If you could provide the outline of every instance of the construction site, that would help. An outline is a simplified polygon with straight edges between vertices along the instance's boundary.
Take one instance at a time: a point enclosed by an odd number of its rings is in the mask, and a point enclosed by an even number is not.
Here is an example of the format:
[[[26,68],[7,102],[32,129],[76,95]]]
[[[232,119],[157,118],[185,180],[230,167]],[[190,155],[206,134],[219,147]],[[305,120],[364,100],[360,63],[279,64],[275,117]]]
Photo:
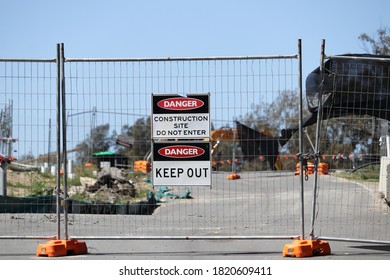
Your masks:
[[[47,245],[38,245],[36,257],[88,254],[86,242],[138,240],[180,241],[201,240],[231,241],[268,240],[291,242],[281,249],[280,257],[332,257],[330,241],[390,244],[389,185],[386,173],[390,151],[388,121],[389,57],[361,54],[327,56],[324,48],[321,54],[322,63],[305,78],[301,70],[302,57],[298,40],[298,51],[292,55],[230,57],[78,59],[65,58],[63,44],[57,44],[57,58],[24,61],[0,60],[0,91],[7,101],[0,107],[0,150],[1,154],[0,193],[0,238],[6,240],[48,240]],[[14,92],[19,81],[18,72],[30,78]]]

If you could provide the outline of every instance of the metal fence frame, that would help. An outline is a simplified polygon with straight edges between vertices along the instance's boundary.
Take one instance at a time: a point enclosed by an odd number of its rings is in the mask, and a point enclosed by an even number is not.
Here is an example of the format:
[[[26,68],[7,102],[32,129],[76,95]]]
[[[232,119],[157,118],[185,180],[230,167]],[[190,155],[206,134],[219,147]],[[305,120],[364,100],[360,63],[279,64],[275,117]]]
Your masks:
[[[299,84],[300,104],[302,104],[302,87],[301,74],[302,70],[301,53],[301,43],[299,39],[298,44],[298,54],[288,55],[266,56],[249,56],[215,57],[186,57],[152,58],[129,58],[85,59],[65,58],[64,54],[61,55],[64,63],[88,63],[95,62],[99,63],[142,62],[160,62],[164,63],[194,61],[218,61],[241,60],[264,60],[273,59],[277,60],[290,59],[297,59],[299,66]],[[299,238],[299,234],[295,235],[288,235],[244,236],[203,236],[199,235],[168,236],[167,235],[161,236],[100,236],[82,235],[70,236],[65,225],[65,234],[66,238],[88,240],[92,239],[107,240],[188,240],[207,240],[228,239],[226,240],[243,239],[251,240],[258,239],[295,239]],[[302,208],[301,229],[302,231],[300,236],[305,236],[304,229],[304,218],[303,201],[301,202]],[[66,128],[63,132],[63,148],[66,152]],[[63,223],[67,224],[68,214],[66,211],[64,214],[65,219]],[[62,98],[62,110],[65,111],[65,102]],[[301,187],[301,199],[303,199],[303,187]],[[64,173],[64,178],[66,178],[67,171],[65,168]],[[66,179],[64,180],[64,190],[66,190]],[[66,122],[64,112],[62,122]],[[62,91],[65,92],[64,86],[62,86]],[[301,179],[303,185],[303,175],[302,174]],[[65,202],[68,200],[65,196]],[[67,162],[65,158],[63,162]],[[61,78],[66,80],[66,77]],[[303,109],[301,105],[300,110]]]
[[[0,63],[16,63],[27,64],[29,63],[37,65],[37,73],[38,71],[38,65],[53,64],[55,63],[57,72],[56,74],[57,104],[56,112],[59,114],[60,111],[59,94],[60,90],[60,81],[59,77],[60,71],[60,59],[59,55],[60,53],[59,44],[57,47],[57,57],[52,59],[24,59],[4,58],[0,58]],[[59,175],[57,177],[57,188],[56,186],[57,193],[56,198],[57,226],[57,230],[56,234],[50,236],[46,235],[19,235],[17,234],[9,236],[7,235],[0,236],[0,239],[42,239],[44,240],[60,238],[61,237],[60,224],[61,213],[60,212],[60,196],[58,195],[60,188],[59,179]],[[7,196],[7,171],[6,173],[7,165],[14,159],[11,155],[11,148],[9,152],[6,156],[5,154],[1,162],[1,166],[0,170],[1,176],[1,187],[0,192],[2,196]],[[7,76],[6,72],[3,77],[5,81],[17,77],[17,75],[14,76],[14,71],[19,72],[20,69],[14,70],[11,64],[11,75]],[[59,115],[57,116],[57,131],[60,127],[59,119]],[[27,79],[26,73],[22,73],[22,78]],[[38,80],[38,76],[33,77],[33,74],[31,74],[30,79],[37,78]],[[50,71],[48,80],[52,79],[51,73]],[[34,220],[34,217],[28,217],[28,219]],[[59,165],[57,174],[60,174],[59,171],[60,165],[56,164]],[[59,137],[56,142],[59,144]],[[60,151],[57,145],[57,152]],[[5,90],[7,90],[7,86],[4,86]],[[25,72],[26,68],[22,67]],[[30,69],[32,73],[34,71]],[[42,78],[46,80],[46,77]],[[59,155],[57,158],[60,159]],[[11,89],[13,86],[11,84]],[[11,219],[13,217],[11,214]]]
[[[56,219],[57,231],[56,236],[22,235],[16,236],[8,236],[0,235],[0,239],[63,239],[74,239],[123,240],[186,240],[190,239],[197,240],[223,240],[246,239],[250,240],[259,239],[306,239],[305,226],[304,189],[305,181],[303,169],[304,157],[303,144],[304,135],[302,125],[303,116],[302,69],[302,63],[301,42],[299,39],[298,44],[298,54],[283,56],[249,56],[227,57],[198,57],[154,58],[133,58],[83,59],[65,58],[64,44],[57,44],[57,57],[54,59],[0,59],[0,62],[12,62],[57,63],[57,81],[56,85],[57,91],[56,99],[57,109],[57,118],[56,122],[57,134],[56,148],[57,156],[57,163],[56,178],[57,182],[56,191]],[[68,230],[69,216],[67,204],[69,202],[68,193],[67,177],[68,173],[67,166],[67,138],[66,93],[67,89],[65,88],[67,76],[65,68],[68,63],[100,62],[104,63],[108,62],[168,62],[199,61],[252,60],[272,59],[298,59],[299,75],[298,81],[299,87],[299,102],[300,106],[299,111],[299,161],[300,165],[299,174],[300,188],[299,192],[300,202],[300,232],[295,235],[250,235],[246,236],[216,235],[189,235],[173,236],[169,235],[155,236],[142,235],[134,236],[109,236],[71,235]],[[315,234],[318,191],[318,175],[316,171],[314,177],[311,217],[311,231],[309,235],[310,239],[316,239],[350,241],[382,243],[390,243],[390,240],[380,240],[340,238]],[[312,156],[316,160],[316,167],[319,163],[320,147],[320,137],[321,117],[317,121],[316,150]],[[325,58],[324,43],[323,41],[322,52],[322,68]],[[60,174],[61,164],[64,166],[64,176],[62,179]],[[2,194],[7,194],[4,190]]]
[[[326,55],[325,50],[325,40],[323,40],[321,48],[321,62],[320,69],[322,76],[322,82],[318,92],[318,111],[316,129],[316,134],[315,153],[312,155],[316,168],[321,161],[321,157],[323,146],[321,136],[324,131],[324,124],[326,124],[326,119],[323,119],[324,112],[323,97],[322,95],[324,84],[325,75],[341,76],[346,75],[345,80],[348,80],[348,74],[343,73],[333,72],[332,69],[327,69],[325,62],[328,59],[336,58],[340,60],[376,62],[390,62],[389,58],[382,58],[364,57],[357,55],[339,55],[335,56],[331,55]],[[327,233],[322,234],[321,223],[325,224],[318,215],[319,209],[320,192],[327,186],[321,186],[319,180],[317,167],[314,173],[313,193],[311,215],[311,230],[309,235],[311,239],[317,239],[333,241],[341,241],[367,243],[390,244],[390,240],[388,236],[384,238],[380,234],[373,238],[366,237],[362,238],[353,237],[353,232],[350,236],[338,237],[338,234],[332,235]],[[362,183],[360,187],[364,190],[361,192],[367,192],[369,197],[367,201],[373,200],[376,204],[376,206],[369,206],[375,208],[368,210],[373,214],[367,214],[377,221],[372,223],[377,224],[385,223],[386,226],[386,220],[382,221],[381,214],[384,218],[389,212],[389,207],[384,199],[383,194],[380,189],[380,186],[371,188]],[[379,70],[380,74],[373,74],[374,76],[379,75],[377,79],[389,80],[389,76],[382,76],[389,72],[389,69]],[[359,74],[361,79],[372,79],[372,73],[366,74],[362,73]],[[343,71],[349,67],[351,67],[348,63],[345,63],[338,67]],[[334,87],[332,90],[332,94],[337,94],[337,82],[334,81]],[[341,224],[344,219],[348,220],[348,218],[340,215],[338,223]],[[359,230],[359,221],[356,226],[352,221],[351,223],[356,230]],[[345,94],[354,94],[354,91],[349,92],[349,87]],[[351,74],[351,79],[357,79],[360,77],[355,77]],[[367,67],[371,70],[371,66],[360,66],[362,68]],[[359,69],[359,65],[354,65],[353,67]],[[366,200],[361,200],[360,203],[366,203]],[[347,87],[348,82],[341,86]],[[376,72],[376,66],[373,66],[374,72]],[[354,201],[355,205],[359,202]],[[374,232],[375,224],[372,229]],[[367,92],[365,93],[368,95],[371,93]],[[374,214],[377,212],[383,212],[381,213]],[[387,90],[389,86],[387,82]],[[376,94],[372,91],[372,95]],[[368,100],[367,102],[367,110],[368,108]],[[355,218],[351,217],[351,221]],[[388,232],[385,228],[385,233]],[[382,85],[376,85],[379,87]]]

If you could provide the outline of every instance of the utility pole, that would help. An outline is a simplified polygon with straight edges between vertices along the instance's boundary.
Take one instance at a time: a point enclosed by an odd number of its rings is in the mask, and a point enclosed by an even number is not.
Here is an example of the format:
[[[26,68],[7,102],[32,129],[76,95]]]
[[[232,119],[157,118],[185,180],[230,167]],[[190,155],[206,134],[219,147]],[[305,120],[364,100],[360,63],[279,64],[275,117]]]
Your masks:
[[[7,155],[3,156],[4,155],[0,155],[0,167],[1,165],[0,172],[0,196],[7,196],[7,166],[12,160],[16,160],[12,156],[12,143],[16,142],[17,139],[13,138],[9,138],[3,137],[1,139],[0,137],[0,141],[6,144],[8,148]]]
[[[49,118],[49,127],[48,144],[48,151],[47,156],[48,166],[48,170],[50,170],[51,166],[51,154],[50,156],[51,148],[51,118]]]
[[[9,105],[5,105],[5,109],[0,111],[0,154],[0,196],[7,196],[7,166],[11,161],[16,159],[12,155],[12,144],[18,139],[12,138],[12,115],[13,105],[12,101],[9,101]]]

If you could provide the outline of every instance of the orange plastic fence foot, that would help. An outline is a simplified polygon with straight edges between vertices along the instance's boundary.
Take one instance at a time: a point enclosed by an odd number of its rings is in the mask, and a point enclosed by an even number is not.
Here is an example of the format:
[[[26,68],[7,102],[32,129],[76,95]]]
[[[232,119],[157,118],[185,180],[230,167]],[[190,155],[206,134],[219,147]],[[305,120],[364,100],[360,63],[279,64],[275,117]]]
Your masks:
[[[239,175],[235,173],[232,173],[228,175],[227,178],[227,179],[231,180],[235,180],[240,179],[240,175]]]
[[[44,244],[40,244],[37,249],[36,254],[38,256],[56,257],[61,256],[72,255],[76,255],[87,254],[87,248],[86,243],[82,241],[72,240],[50,240]]]
[[[289,256],[290,257],[298,257],[296,258],[308,257],[312,256],[312,252],[311,245],[305,240],[297,240],[290,243],[292,244],[287,244],[284,246],[283,255],[285,257]]]
[[[296,240],[291,243],[292,244],[287,244],[284,246],[283,255],[285,257],[295,257],[300,258],[305,257],[309,257],[317,255],[329,255],[331,252],[330,247],[328,242],[326,242],[319,240]]]
[[[327,255],[331,254],[331,251],[329,243],[324,241],[318,240],[311,240],[312,246],[313,255]]]

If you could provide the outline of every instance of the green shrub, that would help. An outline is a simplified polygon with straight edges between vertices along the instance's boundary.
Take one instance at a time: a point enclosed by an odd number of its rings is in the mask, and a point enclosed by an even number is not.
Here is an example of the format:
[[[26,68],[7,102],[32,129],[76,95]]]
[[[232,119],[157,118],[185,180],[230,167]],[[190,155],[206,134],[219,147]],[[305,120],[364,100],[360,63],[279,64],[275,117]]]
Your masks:
[[[36,182],[32,183],[31,188],[29,194],[29,196],[35,197],[36,196],[49,196],[53,195],[54,190],[53,187],[47,186],[44,182],[38,181],[40,182]]]

